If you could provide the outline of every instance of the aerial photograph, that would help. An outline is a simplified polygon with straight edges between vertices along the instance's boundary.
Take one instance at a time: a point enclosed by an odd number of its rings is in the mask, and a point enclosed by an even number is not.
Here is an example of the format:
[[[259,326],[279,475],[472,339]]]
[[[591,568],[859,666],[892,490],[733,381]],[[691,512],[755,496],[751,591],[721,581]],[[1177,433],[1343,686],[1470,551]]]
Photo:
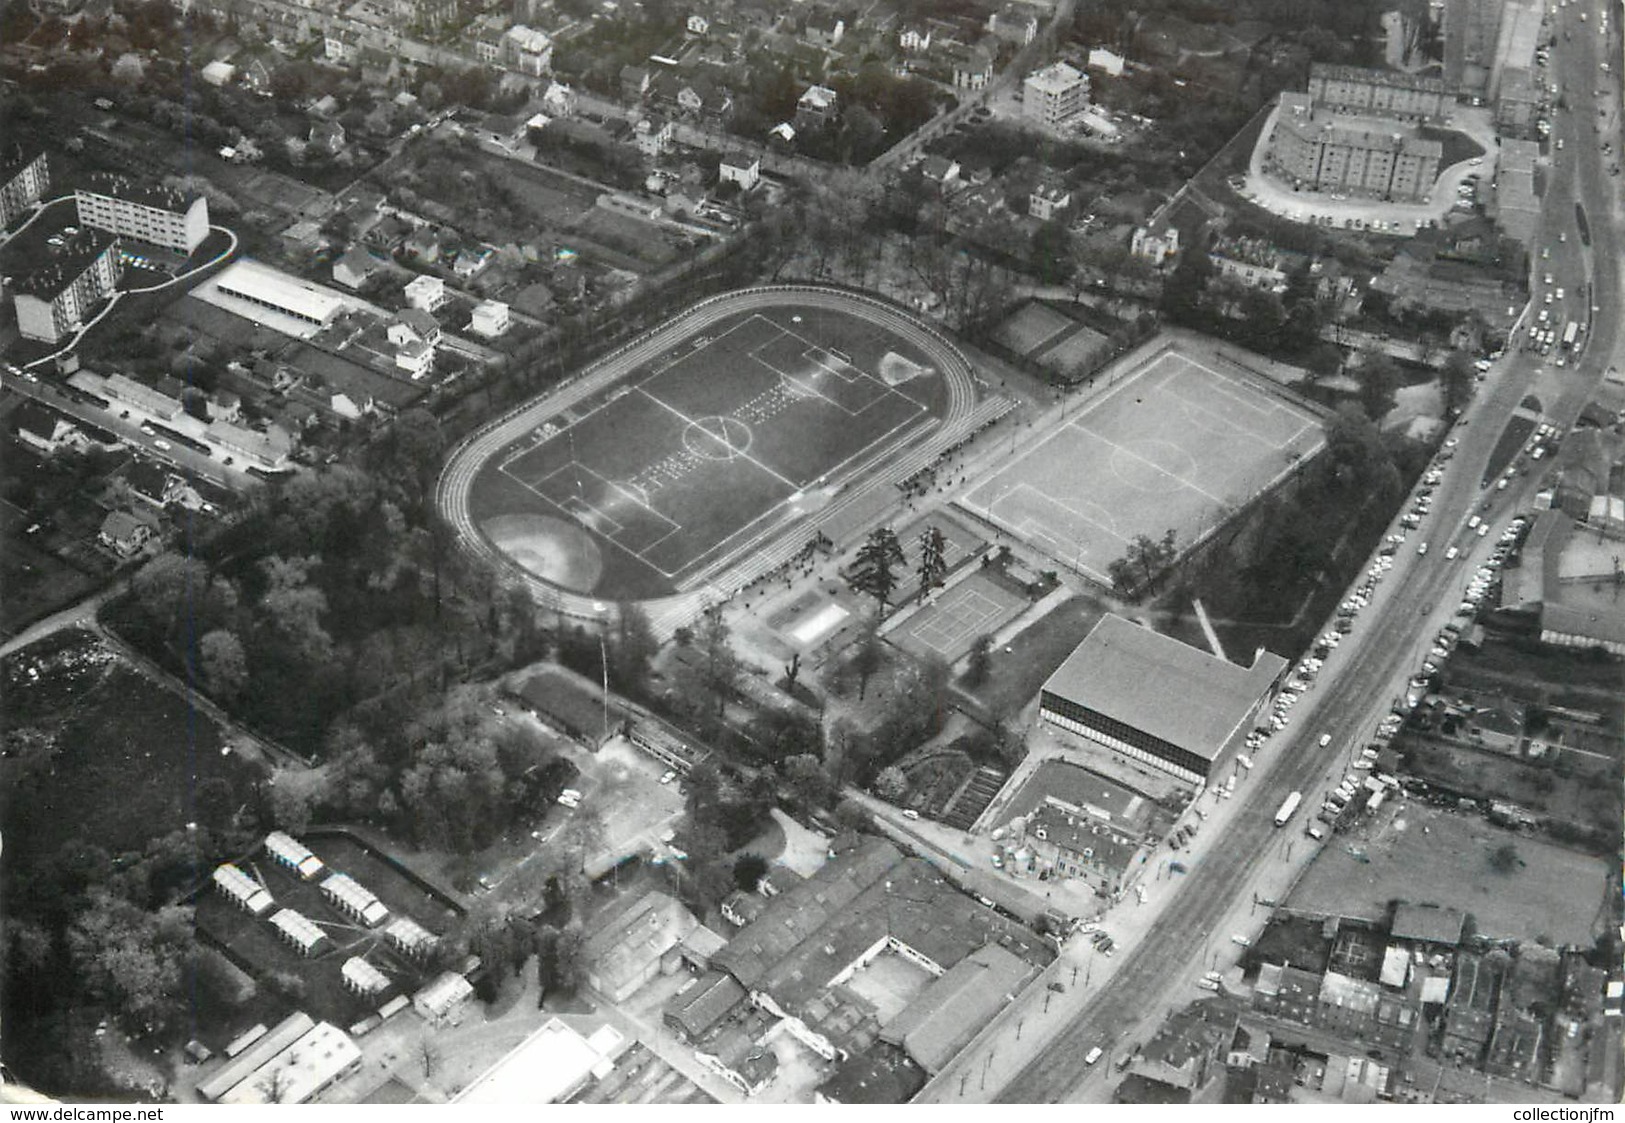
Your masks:
[[[0,1110],[12,1118],[152,1123],[228,1105],[403,1105],[755,1105],[1138,1105],[1161,1117],[1258,1105],[1496,1105],[1501,1118],[1607,1122],[1625,1094],[1625,0],[0,0]]]

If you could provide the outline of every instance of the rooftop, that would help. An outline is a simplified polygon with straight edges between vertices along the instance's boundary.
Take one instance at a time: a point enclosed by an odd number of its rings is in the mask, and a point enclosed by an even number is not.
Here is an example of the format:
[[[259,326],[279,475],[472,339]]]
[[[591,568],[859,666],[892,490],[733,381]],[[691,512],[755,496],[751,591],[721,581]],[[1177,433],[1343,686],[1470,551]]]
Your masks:
[[[1384,85],[1443,94],[1447,90],[1442,78],[1340,64],[1312,63],[1310,80],[1343,81]]]
[[[939,1073],[984,1025],[1010,1000],[1036,968],[998,945],[987,945],[971,952],[931,984],[883,1029],[883,1038],[902,1047],[929,1073]]]
[[[1081,82],[1086,82],[1087,78],[1083,73],[1065,62],[1058,61],[1028,75],[1025,81],[1028,86],[1048,94],[1058,94],[1066,92]]]
[[[712,959],[747,987],[756,990],[771,970],[830,920],[843,915],[848,905],[903,857],[891,842],[867,837],[859,848],[825,863],[809,879],[772,899],[756,920],[744,928]]]
[[[696,918],[677,900],[660,891],[650,891],[610,918],[603,920],[583,947],[583,956],[594,968],[600,980],[600,989],[615,991],[628,980],[637,978],[645,971],[650,960],[660,958],[699,924]]]
[[[7,145],[0,153],[0,181],[8,182],[43,155],[44,151],[37,146]]]
[[[623,1040],[621,1033],[606,1025],[586,1037],[554,1016],[459,1094],[454,1102],[478,1105],[549,1104],[568,1097],[591,1077],[603,1078],[613,1067],[613,1056],[618,1053]]]
[[[1138,830],[1147,823],[1155,804],[1142,794],[1081,766],[1064,760],[1044,761],[1034,769],[1009,805],[1010,816],[1026,815],[1048,803],[1130,829]]]
[[[701,977],[699,981],[685,992],[676,995],[666,1003],[665,1016],[680,1025],[691,1039],[701,1038],[747,997],[745,989],[731,976],[719,971],[712,971]]]
[[[175,212],[185,211],[201,197],[200,193],[135,180],[128,177],[104,173],[95,173],[88,177],[83,185],[77,189],[82,193],[101,195],[149,207]]]
[[[992,942],[1033,963],[1047,963],[1053,956],[1052,950],[1028,930],[1008,920],[946,882],[929,864],[911,857],[887,866],[858,896],[833,909],[825,921],[796,944],[751,988],[768,992],[781,1007],[798,1010],[826,988],[828,981],[878,942],[889,939],[906,946],[946,970],[976,949]],[[799,916],[786,916],[777,908],[779,902],[805,888],[805,884],[775,898],[761,918],[735,936],[734,944],[752,941],[757,930],[778,925],[789,932],[800,931]],[[810,917],[824,914],[817,906],[805,910]],[[859,856],[879,851],[859,849]],[[733,945],[712,960],[718,962]]]
[[[108,232],[86,227],[70,235],[46,222],[36,222],[4,245],[3,270],[11,279],[8,285],[15,293],[51,300],[70,287],[92,263],[117,242],[116,236]]]
[[[898,1050],[876,1047],[861,1055],[855,1056],[840,1065],[828,1079],[818,1086],[817,1093],[828,1100],[842,1104],[906,1104],[925,1085],[927,1075],[907,1055]]]
[[[1242,667],[1112,614],[1106,614],[1042,689],[1213,761],[1288,664],[1281,657],[1260,649],[1251,668]],[[1178,706],[1167,704],[1174,691],[1181,701]]]

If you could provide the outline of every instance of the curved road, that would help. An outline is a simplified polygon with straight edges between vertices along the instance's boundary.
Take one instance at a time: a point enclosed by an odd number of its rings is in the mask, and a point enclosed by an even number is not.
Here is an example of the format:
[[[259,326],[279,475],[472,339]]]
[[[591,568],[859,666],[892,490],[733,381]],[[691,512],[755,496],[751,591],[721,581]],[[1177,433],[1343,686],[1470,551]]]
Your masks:
[[[1460,443],[1435,498],[1434,512],[1409,539],[1434,545],[1426,557],[1404,548],[1378,594],[1321,675],[1320,684],[1294,709],[1292,730],[1275,738],[1259,768],[1263,782],[1246,785],[1247,801],[1222,835],[1208,839],[1205,857],[1168,901],[1146,939],[1120,957],[1116,970],[1066,1027],[1037,1049],[997,1096],[1001,1102],[1054,1102],[1109,1099],[1110,1065],[1083,1066],[1080,1059],[1090,1047],[1145,1039],[1169,1007],[1201,993],[1186,986],[1203,967],[1204,950],[1228,914],[1280,863],[1272,814],[1287,792],[1301,789],[1310,815],[1326,776],[1340,774],[1349,741],[1358,741],[1388,709],[1400,685],[1416,670],[1432,637],[1454,612],[1461,588],[1496,541],[1467,533],[1464,520],[1485,506],[1497,529],[1540,483],[1539,474],[1523,477],[1505,493],[1483,488],[1490,454],[1520,400],[1538,383],[1546,419],[1566,430],[1594,394],[1621,341],[1611,312],[1620,305],[1621,248],[1615,190],[1598,151],[1601,142],[1619,143],[1616,117],[1597,113],[1591,90],[1600,86],[1610,106],[1618,88],[1597,67],[1610,43],[1595,32],[1598,5],[1571,3],[1562,12],[1553,61],[1572,108],[1554,119],[1554,137],[1566,138],[1565,155],[1552,169],[1533,266],[1577,294],[1589,277],[1600,314],[1592,318],[1588,345],[1576,364],[1554,371],[1537,356],[1509,346],[1457,433]],[[929,1086],[925,1098],[952,1099],[963,1057]],[[1574,202],[1585,208],[1593,244],[1581,243]],[[1447,543],[1462,547],[1463,557],[1453,562],[1444,558]],[[1332,745],[1320,750],[1315,741],[1322,730],[1334,733]],[[1577,19],[1581,9],[1592,12],[1590,28]]]
[[[731,592],[787,561],[806,542],[806,533],[827,526],[875,490],[907,476],[1008,407],[1000,398],[977,404],[974,375],[968,360],[951,341],[929,326],[879,300],[844,291],[808,285],[784,285],[741,290],[705,300],[602,359],[566,385],[521,406],[466,437],[452,453],[437,485],[436,504],[467,550],[527,586],[540,604],[581,618],[602,619],[610,606],[588,595],[568,592],[535,577],[495,547],[476,526],[468,508],[473,480],[493,457],[550,417],[604,389],[712,323],[742,311],[791,303],[846,312],[893,332],[929,355],[948,383],[947,416],[932,423],[922,441],[918,430],[843,468],[843,477],[825,488],[830,501],[811,513],[783,504],[763,528],[722,555],[684,592],[645,603],[658,634],[668,634],[700,613],[720,588]]]

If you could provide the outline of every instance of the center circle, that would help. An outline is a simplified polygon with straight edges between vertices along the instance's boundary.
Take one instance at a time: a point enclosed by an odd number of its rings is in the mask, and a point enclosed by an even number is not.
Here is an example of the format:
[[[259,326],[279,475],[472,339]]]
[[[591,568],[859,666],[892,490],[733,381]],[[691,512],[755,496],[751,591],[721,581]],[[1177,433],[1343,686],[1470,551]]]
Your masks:
[[[1110,460],[1114,472],[1121,482],[1137,491],[1156,494],[1175,492],[1189,486],[1196,474],[1195,460],[1187,450],[1171,442],[1153,438],[1125,441],[1113,450]]]
[[[753,433],[749,426],[736,418],[713,415],[690,422],[682,434],[682,441],[686,450],[699,458],[720,461],[730,461],[744,455],[752,443]]]

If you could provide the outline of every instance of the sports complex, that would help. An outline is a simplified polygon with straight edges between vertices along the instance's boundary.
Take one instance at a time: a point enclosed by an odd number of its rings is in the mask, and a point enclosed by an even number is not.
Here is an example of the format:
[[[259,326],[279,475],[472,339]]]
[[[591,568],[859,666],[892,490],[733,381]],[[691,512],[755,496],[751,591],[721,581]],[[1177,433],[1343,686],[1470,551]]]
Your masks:
[[[815,286],[781,286],[730,293],[701,303],[594,364],[569,383],[473,433],[454,452],[440,482],[437,501],[469,546],[522,576],[549,604],[587,615],[606,600],[691,601],[710,590],[735,588],[776,566],[861,496],[907,475],[1008,407],[1001,398],[979,403],[970,365],[950,341],[901,310],[878,300]]]
[[[1325,443],[1319,413],[1213,346],[1175,335],[1160,338],[1109,367],[1107,386],[1094,399],[986,475],[976,478],[957,500],[960,506],[1065,566],[1109,586],[1108,567],[1139,534],[1159,538],[1172,527],[1180,549],[1187,549],[1310,457]]]

